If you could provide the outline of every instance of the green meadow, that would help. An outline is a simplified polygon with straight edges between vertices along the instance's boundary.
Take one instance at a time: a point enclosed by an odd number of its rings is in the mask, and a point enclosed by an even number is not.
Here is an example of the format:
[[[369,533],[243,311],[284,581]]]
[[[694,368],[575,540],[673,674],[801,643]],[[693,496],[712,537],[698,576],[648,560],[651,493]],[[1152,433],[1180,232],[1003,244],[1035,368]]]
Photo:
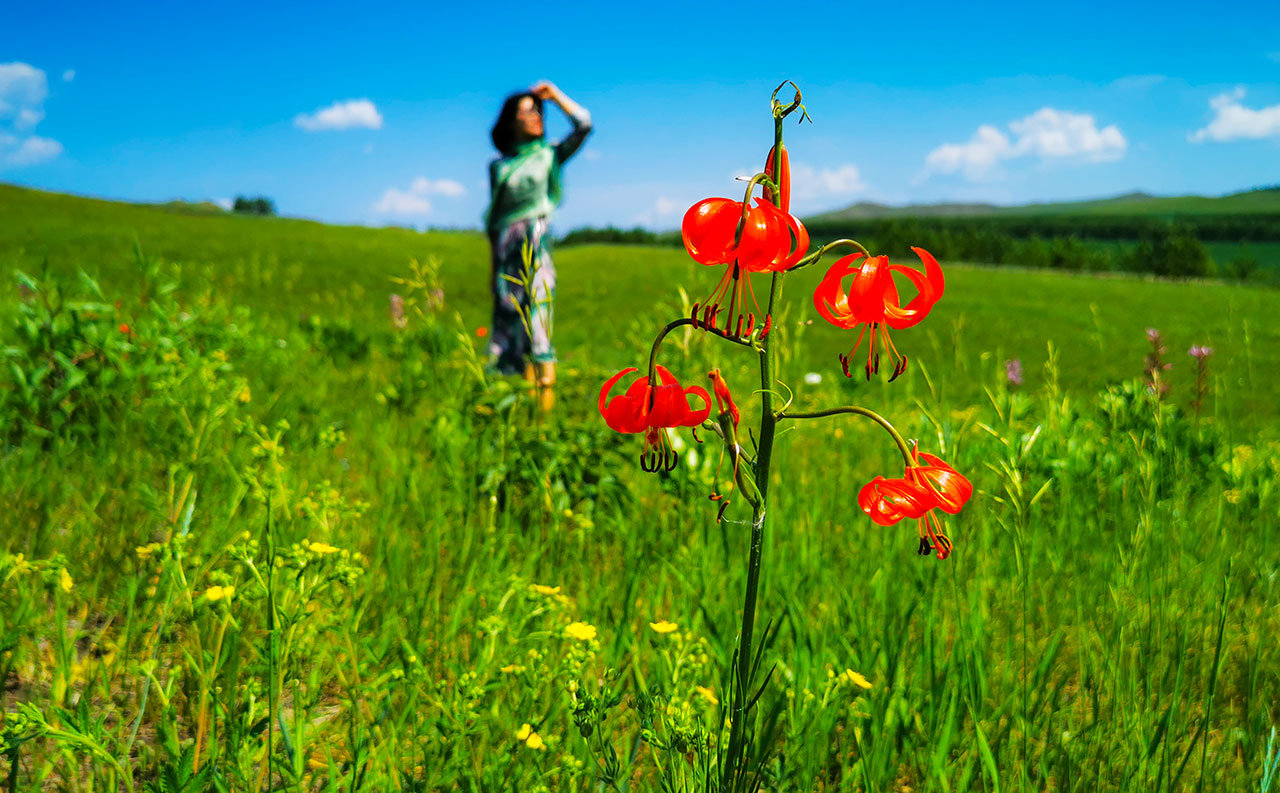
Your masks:
[[[707,494],[727,487],[715,434],[677,431],[680,466],[657,476],[639,470],[640,438],[609,431],[596,408],[601,383],[624,366],[644,367],[654,333],[708,293],[721,274],[668,247],[585,245],[558,250],[555,342],[562,362],[554,410],[543,414],[523,381],[486,376],[479,330],[488,324],[488,243],[477,233],[330,226],[299,220],[234,216],[195,207],[129,205],[0,186],[0,489],[6,509],[0,524],[0,780],[7,790],[701,791],[725,739],[732,656],[740,618],[751,510],[735,492],[721,522]],[[863,515],[856,496],[873,475],[901,476],[901,457],[877,425],[854,418],[784,422],[774,456],[757,628],[767,682],[746,731],[761,791],[1102,791],[1273,790],[1280,695],[1280,322],[1280,291],[1222,282],[1180,282],[944,263],[947,292],[923,324],[893,336],[912,364],[899,380],[844,378],[837,359],[854,341],[813,312],[812,293],[826,263],[786,276],[777,321],[780,395],[804,411],[854,403],[873,409],[970,478],[976,493],[958,516],[946,516],[955,551],[947,561],[918,556],[910,520],[885,529]],[[750,426],[758,425],[760,381],[751,352],[685,327],[669,335],[658,359],[688,385],[720,367]],[[1142,381],[1150,327],[1162,333],[1165,394],[1158,400]],[[392,292],[407,298],[406,327],[388,317]],[[1214,347],[1199,377],[1190,346]],[[1007,381],[1009,360],[1021,361],[1024,382]]]

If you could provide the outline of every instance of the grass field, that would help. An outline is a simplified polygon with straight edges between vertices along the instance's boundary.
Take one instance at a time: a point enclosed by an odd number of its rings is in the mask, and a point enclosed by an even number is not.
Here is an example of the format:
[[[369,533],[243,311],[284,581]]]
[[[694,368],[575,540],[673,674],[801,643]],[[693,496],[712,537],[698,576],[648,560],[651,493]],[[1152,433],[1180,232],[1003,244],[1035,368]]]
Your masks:
[[[656,790],[693,783],[719,743],[745,575],[749,512],[737,496],[720,524],[709,500],[718,451],[682,435],[681,467],[659,477],[638,470],[639,438],[609,432],[595,409],[600,382],[621,366],[642,366],[654,331],[681,313],[679,288],[698,301],[719,275],[668,249],[584,246],[559,252],[556,341],[564,364],[556,411],[542,416],[521,384],[484,376],[473,332],[487,322],[487,244],[479,235],[329,227],[301,221],[190,214],[0,188],[0,270],[52,273],[0,298],[5,370],[0,372],[0,486],[7,512],[0,540],[0,696],[5,712],[0,777],[11,790]],[[877,527],[856,506],[857,491],[874,475],[899,476],[901,462],[876,426],[851,419],[787,424],[779,439],[764,548],[759,624],[776,628],[763,654],[771,675],[753,724],[764,789],[772,791],[1259,790],[1280,695],[1278,359],[1280,292],[1213,283],[1171,283],[946,264],[947,293],[923,326],[894,336],[913,366],[898,382],[844,380],[836,360],[851,336],[809,320],[818,267],[787,277],[779,373],[803,408],[854,402],[876,409],[971,478],[977,493],[950,525],[956,551],[948,561],[917,557],[909,526]],[[758,420],[750,355],[682,330],[670,336],[660,359],[689,384],[720,365],[751,426]],[[1150,325],[1167,338],[1171,391],[1158,406],[1139,384]],[[1191,344],[1214,346],[1203,416],[1194,416]],[[439,260],[445,305],[432,303],[433,272],[409,285],[410,260]],[[390,291],[422,309],[398,332],[387,318]],[[1026,384],[1006,386],[1005,359],[1021,358]],[[55,313],[57,290],[76,307]]]

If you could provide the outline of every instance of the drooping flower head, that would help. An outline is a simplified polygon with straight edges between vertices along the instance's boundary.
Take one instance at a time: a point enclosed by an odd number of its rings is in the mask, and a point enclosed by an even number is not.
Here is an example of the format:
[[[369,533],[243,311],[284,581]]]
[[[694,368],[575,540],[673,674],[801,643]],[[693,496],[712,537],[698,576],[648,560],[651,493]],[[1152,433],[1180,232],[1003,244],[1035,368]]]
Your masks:
[[[952,544],[946,534],[942,520],[933,511],[939,509],[950,514],[957,514],[972,495],[972,484],[947,463],[935,456],[912,449],[913,465],[906,466],[903,478],[893,479],[878,476],[862,488],[858,496],[859,504],[875,523],[884,526],[894,525],[905,518],[917,519],[920,542],[918,553],[925,556],[935,551],[939,559],[945,559],[951,554]]]
[[[756,300],[749,281],[749,273],[784,271],[797,263],[806,254],[809,244],[808,232],[797,218],[761,198],[754,198],[754,205],[748,208],[741,202],[726,198],[709,198],[696,203],[685,213],[682,223],[682,238],[687,251],[696,262],[710,266],[725,265],[726,270],[710,297],[693,307],[695,323],[707,329],[716,329],[733,336],[749,336],[755,329],[757,320],[768,323]],[[719,314],[727,298],[729,307],[722,319]],[[786,192],[789,201],[789,185]]]
[[[889,328],[902,329],[914,326],[926,317],[943,293],[945,284],[942,269],[934,257],[922,248],[912,247],[925,265],[925,273],[900,265],[891,265],[887,256],[865,258],[861,253],[843,257],[832,265],[814,292],[814,303],[820,315],[834,325],[848,329],[863,326],[850,354],[839,356],[846,376],[850,376],[850,360],[870,331],[867,358],[864,368],[868,379],[879,370],[878,344],[889,355],[894,364],[891,381],[907,369],[908,358],[898,352],[889,336]],[[902,274],[918,292],[913,299],[903,307],[892,273]]]
[[[599,409],[609,427],[619,432],[631,434],[645,433],[645,445],[641,457],[641,467],[647,471],[672,470],[678,464],[678,455],[671,449],[666,430],[677,427],[698,427],[710,413],[710,395],[700,386],[682,387],[676,377],[660,363],[655,367],[659,383],[652,386],[648,376],[641,376],[632,382],[624,393],[609,400],[609,394],[616,383],[628,374],[639,371],[633,367],[622,370],[604,383],[599,396]],[[702,408],[690,409],[689,396],[701,398]]]

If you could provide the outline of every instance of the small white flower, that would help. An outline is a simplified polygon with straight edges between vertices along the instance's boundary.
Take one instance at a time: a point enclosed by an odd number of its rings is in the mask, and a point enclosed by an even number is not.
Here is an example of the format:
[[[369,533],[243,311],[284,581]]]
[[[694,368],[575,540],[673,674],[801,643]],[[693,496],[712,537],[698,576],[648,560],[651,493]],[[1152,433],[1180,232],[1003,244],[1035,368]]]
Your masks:
[[[809,372],[804,377],[804,382],[809,385],[816,385],[821,383],[822,379],[822,374],[815,372]]]

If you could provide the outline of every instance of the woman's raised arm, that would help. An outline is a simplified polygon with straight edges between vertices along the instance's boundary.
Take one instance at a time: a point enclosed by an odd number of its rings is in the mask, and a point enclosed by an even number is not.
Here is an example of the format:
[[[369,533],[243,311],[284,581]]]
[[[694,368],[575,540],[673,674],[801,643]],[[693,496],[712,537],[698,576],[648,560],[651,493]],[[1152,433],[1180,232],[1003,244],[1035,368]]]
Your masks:
[[[530,89],[533,94],[544,101],[549,100],[555,103],[572,121],[574,128],[571,133],[562,140],[555,144],[556,154],[559,161],[564,162],[578,150],[592,127],[590,113],[566,95],[555,85],[547,81],[541,81]]]

